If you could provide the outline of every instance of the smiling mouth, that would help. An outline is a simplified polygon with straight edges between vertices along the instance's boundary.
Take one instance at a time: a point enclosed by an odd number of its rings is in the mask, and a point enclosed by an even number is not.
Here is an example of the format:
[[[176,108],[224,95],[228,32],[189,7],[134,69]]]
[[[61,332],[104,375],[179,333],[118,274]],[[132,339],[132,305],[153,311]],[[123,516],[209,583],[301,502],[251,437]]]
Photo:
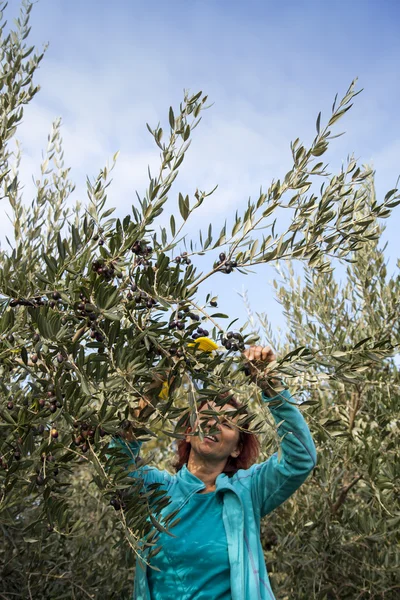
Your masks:
[[[216,436],[212,435],[208,435],[203,439],[206,439],[210,440],[214,442],[217,442],[218,440]]]

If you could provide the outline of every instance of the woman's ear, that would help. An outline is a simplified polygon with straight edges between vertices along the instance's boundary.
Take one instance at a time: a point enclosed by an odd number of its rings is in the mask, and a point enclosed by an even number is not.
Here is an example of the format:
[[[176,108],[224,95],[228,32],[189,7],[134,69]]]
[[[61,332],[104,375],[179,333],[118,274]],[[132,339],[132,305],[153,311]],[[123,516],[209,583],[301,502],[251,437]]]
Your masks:
[[[230,456],[234,458],[237,458],[241,453],[243,447],[241,443],[240,445],[238,445],[236,449],[233,452],[232,451]]]
[[[191,441],[192,436],[187,434],[190,434],[192,432],[192,428],[189,426],[186,430],[186,434],[185,441],[188,443],[192,442]]]

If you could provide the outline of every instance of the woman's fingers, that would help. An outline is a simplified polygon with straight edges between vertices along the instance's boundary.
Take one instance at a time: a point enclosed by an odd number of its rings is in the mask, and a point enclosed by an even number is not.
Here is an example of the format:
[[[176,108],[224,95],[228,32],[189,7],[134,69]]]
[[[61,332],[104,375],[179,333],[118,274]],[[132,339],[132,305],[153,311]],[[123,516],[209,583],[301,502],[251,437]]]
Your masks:
[[[250,362],[256,361],[271,362],[276,359],[275,355],[273,351],[270,347],[256,346],[252,346],[243,351],[243,356]]]
[[[277,359],[273,351],[270,347],[264,347],[262,350],[262,360],[266,362],[271,362]]]

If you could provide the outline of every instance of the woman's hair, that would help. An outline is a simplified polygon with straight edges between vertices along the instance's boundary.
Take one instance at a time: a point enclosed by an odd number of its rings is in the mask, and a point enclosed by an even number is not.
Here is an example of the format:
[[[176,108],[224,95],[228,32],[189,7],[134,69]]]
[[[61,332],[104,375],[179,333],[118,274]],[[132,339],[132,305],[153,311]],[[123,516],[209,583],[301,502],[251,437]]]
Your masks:
[[[240,427],[239,436],[239,446],[241,450],[238,457],[234,457],[230,456],[227,461],[223,472],[229,476],[233,475],[240,469],[247,469],[256,462],[260,452],[260,443],[257,436],[248,430],[249,424],[247,423]],[[177,472],[188,462],[191,448],[191,444],[182,438],[177,445],[177,456],[174,467]],[[242,405],[230,394],[222,394],[216,397],[217,400],[226,400],[225,404],[228,404],[236,409],[242,408]],[[205,400],[199,405],[199,411],[208,402]]]

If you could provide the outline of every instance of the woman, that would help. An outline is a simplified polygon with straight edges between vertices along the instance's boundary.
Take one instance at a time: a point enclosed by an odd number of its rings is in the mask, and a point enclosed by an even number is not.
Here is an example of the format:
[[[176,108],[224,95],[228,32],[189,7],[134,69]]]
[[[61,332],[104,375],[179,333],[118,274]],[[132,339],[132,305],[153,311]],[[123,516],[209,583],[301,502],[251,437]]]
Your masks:
[[[151,560],[152,569],[138,560],[135,579],[134,600],[270,600],[274,598],[269,582],[260,539],[260,520],[287,499],[305,480],[316,464],[315,447],[305,421],[287,390],[276,394],[264,377],[257,377],[260,367],[276,359],[269,347],[253,346],[244,352],[252,377],[257,383],[277,425],[280,438],[280,458],[276,453],[263,463],[253,464],[258,454],[258,442],[253,434],[241,431],[234,416],[237,403],[229,398],[223,407],[204,405],[199,412],[208,411],[201,420],[205,436],[194,435],[195,428],[188,428],[186,438],[179,443],[176,475],[147,466],[142,468],[140,474],[146,486],[157,483],[165,490],[171,500],[165,514],[179,509],[180,522],[170,530],[173,536],[160,534],[161,551]],[[126,440],[120,442],[132,462],[139,451],[138,443]],[[209,408],[221,413],[221,418],[209,416]]]

